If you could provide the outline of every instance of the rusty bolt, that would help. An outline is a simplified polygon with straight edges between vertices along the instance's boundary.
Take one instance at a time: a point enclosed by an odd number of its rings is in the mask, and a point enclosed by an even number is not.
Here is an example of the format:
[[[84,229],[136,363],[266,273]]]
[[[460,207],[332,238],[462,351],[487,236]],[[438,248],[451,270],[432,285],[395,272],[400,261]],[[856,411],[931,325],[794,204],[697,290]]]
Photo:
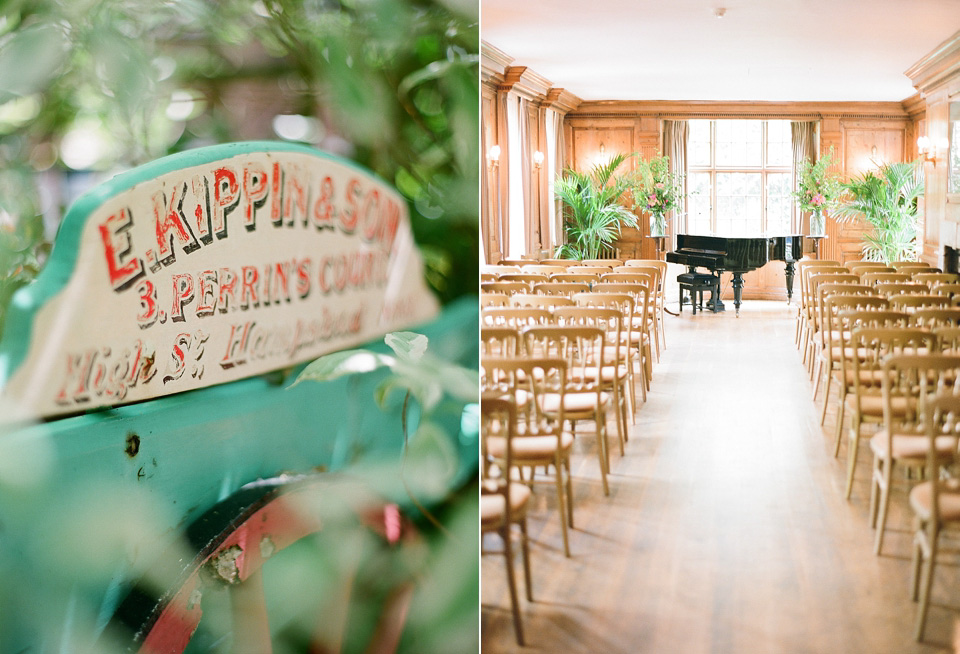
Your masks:
[[[134,458],[138,454],[140,447],[140,438],[135,432],[129,432],[126,439],[125,452],[130,458]]]

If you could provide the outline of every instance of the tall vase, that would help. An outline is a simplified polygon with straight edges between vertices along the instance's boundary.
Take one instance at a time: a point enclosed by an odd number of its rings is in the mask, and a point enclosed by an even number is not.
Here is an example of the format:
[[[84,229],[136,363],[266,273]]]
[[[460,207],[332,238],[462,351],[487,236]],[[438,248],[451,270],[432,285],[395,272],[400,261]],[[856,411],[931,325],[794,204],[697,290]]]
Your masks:
[[[650,213],[650,237],[666,237],[666,216],[662,213]]]
[[[815,210],[810,217],[810,223],[809,236],[825,236],[825,216],[821,210]]]

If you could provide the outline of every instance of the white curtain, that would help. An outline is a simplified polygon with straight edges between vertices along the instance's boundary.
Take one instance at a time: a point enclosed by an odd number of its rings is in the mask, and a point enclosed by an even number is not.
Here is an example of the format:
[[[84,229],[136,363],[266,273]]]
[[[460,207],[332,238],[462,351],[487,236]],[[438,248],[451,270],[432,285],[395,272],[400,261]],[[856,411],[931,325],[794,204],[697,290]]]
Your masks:
[[[668,249],[675,249],[675,234],[686,232],[686,194],[687,143],[689,131],[689,126],[687,120],[663,120],[663,139],[662,154],[669,157],[672,174],[682,175],[682,193],[678,206],[668,224]]]

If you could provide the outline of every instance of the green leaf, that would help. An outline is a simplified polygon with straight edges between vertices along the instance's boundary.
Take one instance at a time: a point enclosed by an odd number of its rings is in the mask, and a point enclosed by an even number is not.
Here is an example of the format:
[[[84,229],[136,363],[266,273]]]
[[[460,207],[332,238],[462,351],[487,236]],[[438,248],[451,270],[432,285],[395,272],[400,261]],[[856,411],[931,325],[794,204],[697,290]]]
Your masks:
[[[334,380],[347,375],[370,372],[382,367],[391,367],[395,361],[393,357],[363,349],[338,352],[323,356],[310,363],[300,374],[290,387],[292,387],[303,381],[315,381],[320,382]]]
[[[24,96],[44,90],[56,77],[66,60],[69,50],[69,42],[61,27],[51,24],[41,24],[28,27],[16,32],[0,48],[0,102],[4,102],[18,96]]]
[[[401,360],[415,362],[421,359],[426,351],[428,344],[428,339],[424,335],[411,332],[393,332],[386,335],[384,340],[387,346],[389,346]]]

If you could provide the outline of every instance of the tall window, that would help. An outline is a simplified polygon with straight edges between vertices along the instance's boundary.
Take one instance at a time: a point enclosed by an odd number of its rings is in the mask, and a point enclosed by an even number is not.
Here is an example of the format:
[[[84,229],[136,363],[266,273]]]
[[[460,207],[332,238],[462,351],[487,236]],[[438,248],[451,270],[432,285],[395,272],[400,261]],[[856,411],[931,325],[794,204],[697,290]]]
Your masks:
[[[793,203],[790,193],[792,160],[790,123],[786,120],[690,120],[688,148],[688,233],[724,236],[754,236],[792,233]]]

